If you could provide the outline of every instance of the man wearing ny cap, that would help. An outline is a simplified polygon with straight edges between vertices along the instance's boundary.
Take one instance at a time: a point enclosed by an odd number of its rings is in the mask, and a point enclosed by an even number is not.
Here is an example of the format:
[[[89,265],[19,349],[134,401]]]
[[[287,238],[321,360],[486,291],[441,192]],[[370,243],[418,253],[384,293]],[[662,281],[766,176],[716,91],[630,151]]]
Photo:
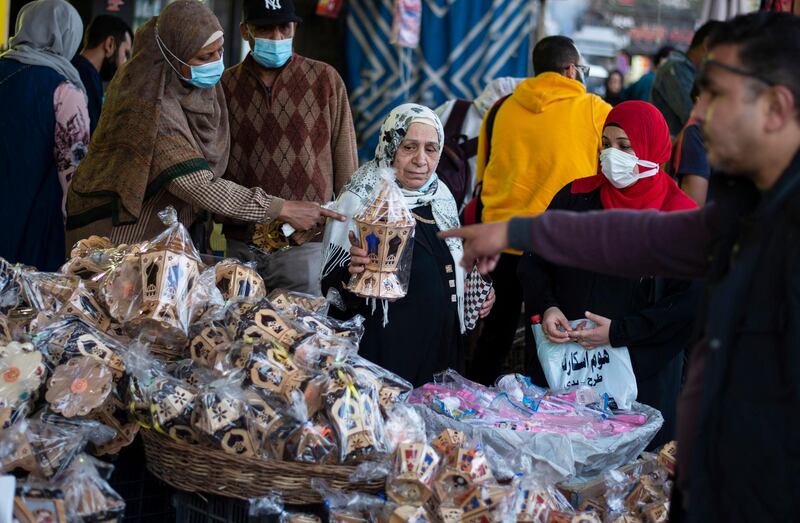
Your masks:
[[[303,57],[293,52],[292,41],[298,23],[302,21],[295,13],[292,0],[244,0],[241,33],[252,49],[242,63],[226,71],[222,79],[228,105],[231,135],[231,152],[225,178],[248,187],[260,187],[273,197],[272,216],[299,230],[318,229],[318,234],[308,243],[266,257],[258,257],[259,270],[270,288],[280,287],[319,294],[320,290],[319,276],[322,251],[321,236],[325,216],[320,214],[320,204],[330,201],[357,168],[356,138],[344,82],[330,65]],[[257,258],[247,245],[252,237],[252,227],[225,223],[224,230],[228,243],[228,254],[246,260]]]

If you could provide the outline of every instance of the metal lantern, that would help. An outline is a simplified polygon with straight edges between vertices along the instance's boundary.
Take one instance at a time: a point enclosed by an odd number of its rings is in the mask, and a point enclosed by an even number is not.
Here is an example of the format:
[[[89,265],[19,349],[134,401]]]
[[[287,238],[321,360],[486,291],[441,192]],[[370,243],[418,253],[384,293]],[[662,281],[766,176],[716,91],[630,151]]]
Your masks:
[[[371,203],[353,218],[357,226],[361,246],[366,249],[370,260],[364,271],[351,279],[348,288],[357,295],[364,297],[393,300],[404,297],[407,291],[407,280],[405,284],[399,276],[400,272],[409,269],[400,265],[406,249],[412,246],[415,221],[407,208],[399,190],[393,183],[385,182],[385,186]]]

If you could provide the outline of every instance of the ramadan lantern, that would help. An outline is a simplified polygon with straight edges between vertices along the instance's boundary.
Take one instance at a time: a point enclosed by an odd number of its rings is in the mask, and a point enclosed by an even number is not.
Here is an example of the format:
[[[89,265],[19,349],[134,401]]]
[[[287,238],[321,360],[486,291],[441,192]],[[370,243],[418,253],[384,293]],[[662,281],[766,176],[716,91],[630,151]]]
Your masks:
[[[359,212],[353,218],[357,227],[357,234],[361,246],[366,249],[370,260],[362,273],[353,276],[348,285],[349,290],[362,297],[394,300],[404,297],[407,292],[414,232],[415,220],[404,202],[402,194],[392,174],[386,174],[381,177],[376,188],[376,196]]]
[[[191,241],[188,232],[178,220],[174,208],[169,207],[159,214],[168,229],[146,245],[142,252],[129,257],[115,270],[110,283],[111,289],[106,298],[113,315],[126,326],[128,330],[138,335],[143,331],[165,345],[186,345],[191,312],[187,306],[189,294],[198,278],[202,264],[200,258]]]

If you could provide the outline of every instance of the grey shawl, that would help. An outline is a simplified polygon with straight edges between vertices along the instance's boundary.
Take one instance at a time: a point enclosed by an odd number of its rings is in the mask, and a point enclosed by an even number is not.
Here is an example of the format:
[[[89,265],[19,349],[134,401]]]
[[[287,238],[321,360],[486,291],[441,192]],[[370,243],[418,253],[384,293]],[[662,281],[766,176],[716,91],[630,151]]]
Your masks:
[[[85,93],[85,88],[75,67],[71,64],[71,60],[79,48],[83,34],[83,25],[79,15],[75,8],[64,0],[35,0],[23,6],[17,17],[15,35],[9,40],[10,50],[0,56],[31,65],[49,67],[62,75],[79,89]]]

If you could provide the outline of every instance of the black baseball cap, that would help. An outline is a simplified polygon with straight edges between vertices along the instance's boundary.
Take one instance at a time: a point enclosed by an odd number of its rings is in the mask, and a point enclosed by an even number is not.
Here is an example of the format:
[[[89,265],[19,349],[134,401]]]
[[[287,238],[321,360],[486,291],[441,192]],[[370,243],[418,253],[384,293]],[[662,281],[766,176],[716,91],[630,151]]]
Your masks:
[[[279,25],[290,22],[302,22],[302,18],[296,16],[293,0],[243,0],[243,11],[245,23],[251,24],[257,26]]]

